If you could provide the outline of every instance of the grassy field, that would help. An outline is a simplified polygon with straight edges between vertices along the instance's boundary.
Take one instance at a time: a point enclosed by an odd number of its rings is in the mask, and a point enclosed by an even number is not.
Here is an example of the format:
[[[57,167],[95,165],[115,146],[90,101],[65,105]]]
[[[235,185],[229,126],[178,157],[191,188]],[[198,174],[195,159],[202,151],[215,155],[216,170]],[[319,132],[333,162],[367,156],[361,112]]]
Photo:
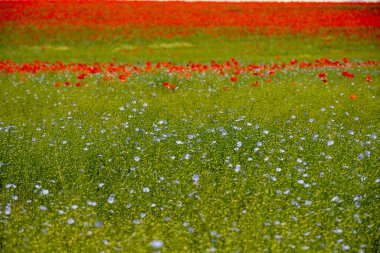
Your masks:
[[[378,39],[361,33],[348,36],[333,29],[328,33],[307,34],[302,32],[271,35],[245,30],[229,34],[234,29],[222,27],[223,35],[210,36],[206,29],[186,36],[150,36],[137,35],[98,41],[82,39],[72,40],[60,33],[46,34],[2,22],[0,72],[0,249],[4,252],[304,252],[378,252],[380,248],[380,138],[380,52]],[[28,42],[28,36],[41,38]],[[350,4],[347,9],[360,8]],[[16,27],[12,34],[10,27]]]

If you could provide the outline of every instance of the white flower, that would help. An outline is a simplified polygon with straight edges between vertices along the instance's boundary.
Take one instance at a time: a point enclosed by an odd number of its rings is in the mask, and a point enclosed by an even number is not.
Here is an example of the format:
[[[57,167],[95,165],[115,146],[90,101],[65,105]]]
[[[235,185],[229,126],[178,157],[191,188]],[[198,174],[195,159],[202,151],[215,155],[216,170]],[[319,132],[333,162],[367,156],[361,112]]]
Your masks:
[[[113,204],[114,202],[114,196],[112,193],[107,200],[107,201],[109,204]]]
[[[335,143],[334,142],[333,140],[329,140],[328,142],[327,140],[327,145],[330,146],[331,146]]]
[[[334,230],[333,229],[333,233],[341,233],[344,231],[342,229],[338,228]]]
[[[199,181],[200,178],[199,175],[195,174],[192,176],[192,178],[195,182]]]
[[[76,221],[72,218],[69,218],[67,221],[70,226],[72,224]]]
[[[143,190],[144,193],[146,193],[150,192],[150,189],[148,187],[144,187]]]
[[[16,188],[16,185],[14,184],[7,184],[6,187],[7,189],[12,188]]]
[[[154,240],[150,243],[151,247],[153,247],[155,249],[159,249],[163,247],[164,244],[163,241],[159,240]]]
[[[95,206],[98,204],[95,202],[91,201],[87,201],[87,204],[91,206]]]
[[[135,156],[134,159],[137,163],[140,159],[139,156]]]
[[[41,195],[47,195],[49,192],[49,190],[45,189],[44,188],[41,192]]]
[[[239,172],[241,169],[241,165],[239,164],[237,164],[235,168],[235,172]]]

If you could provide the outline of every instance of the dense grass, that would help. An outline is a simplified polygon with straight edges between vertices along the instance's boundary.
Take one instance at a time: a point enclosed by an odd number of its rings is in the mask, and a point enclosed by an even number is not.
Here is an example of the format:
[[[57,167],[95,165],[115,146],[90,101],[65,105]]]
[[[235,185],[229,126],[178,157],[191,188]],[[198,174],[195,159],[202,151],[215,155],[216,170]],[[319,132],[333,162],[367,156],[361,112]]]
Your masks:
[[[0,46],[0,251],[5,252],[301,252],[378,252],[380,248],[380,144],[380,85],[378,29],[357,28],[360,33],[347,35],[349,28],[326,28],[319,33],[272,34],[235,27],[213,27],[181,36],[180,26],[160,30],[151,36],[138,29],[130,36],[115,36],[119,31],[105,27],[100,35],[109,35],[106,39],[88,40],[100,34],[73,24],[85,34],[70,34],[70,29],[63,31],[64,25],[40,30],[32,26],[9,26],[1,27]],[[4,67],[6,59],[20,64],[40,61],[72,63],[129,63],[142,67],[123,79],[118,72],[112,73],[104,70],[87,75],[84,80],[78,80],[79,71],[15,71]],[[143,70],[147,60],[154,65],[162,61],[182,65],[215,61],[222,64],[234,57],[241,65],[220,71],[193,69],[185,75],[165,68]],[[303,61],[312,62],[321,58],[336,60],[340,64],[318,64],[305,68],[300,67]],[[256,70],[239,72],[238,68],[249,63],[267,65]],[[175,85],[175,89],[162,85],[166,82]],[[352,77],[342,75],[343,70],[352,73]],[[321,72],[327,75],[325,82],[320,76]],[[294,59],[299,61],[293,65],[287,64]],[[369,60],[374,64],[360,64]],[[63,85],[70,80],[71,86]],[[120,31],[129,30],[119,26]],[[352,10],[359,7],[344,7]]]
[[[305,34],[294,35],[268,36],[256,34],[235,34],[231,36],[223,35],[214,37],[204,33],[200,33],[192,36],[177,36],[170,38],[161,37],[149,38],[140,37],[122,38],[117,38],[110,40],[86,41],[72,41],[62,38],[47,38],[41,41],[31,42],[25,39],[13,44],[13,39],[4,37],[4,42],[0,44],[0,52],[3,59],[10,59],[17,62],[29,62],[37,59],[46,61],[57,60],[65,62],[78,62],[91,63],[96,62],[143,63],[147,61],[157,62],[170,60],[175,63],[185,63],[189,61],[208,63],[212,61],[223,62],[232,58],[238,58],[241,62],[272,63],[281,61],[285,62],[295,59],[302,61],[313,61],[319,58],[341,59],[345,57],[352,60],[377,60],[380,56],[380,46],[378,40],[353,36],[349,38],[339,34],[335,35],[312,36]]]
[[[371,74],[374,81],[380,78],[377,67],[355,69],[355,79],[342,78],[340,69],[296,70],[278,71],[272,82],[256,87],[252,87],[253,77],[246,76],[233,83],[227,78],[212,74],[193,75],[189,80],[178,80],[166,73],[133,75],[126,84],[118,81],[102,81],[98,76],[89,81],[89,87],[53,87],[60,74],[39,74],[26,76],[27,81],[21,82],[18,74],[2,75],[1,121],[0,158],[1,163],[2,247],[6,252],[17,251],[122,251],[145,252],[153,251],[150,241],[163,240],[162,252],[204,252],[216,249],[223,252],[239,251],[244,252],[297,252],[302,250],[330,252],[338,250],[375,252],[379,246],[379,173],[378,169],[379,129],[379,88],[377,80],[371,83],[363,82],[365,75]],[[178,85],[176,91],[170,91],[161,85],[165,79]],[[323,70],[327,72],[330,81],[325,85],[316,75]],[[357,94],[359,99],[349,100],[350,94]],[[221,89],[227,84],[229,89]]]

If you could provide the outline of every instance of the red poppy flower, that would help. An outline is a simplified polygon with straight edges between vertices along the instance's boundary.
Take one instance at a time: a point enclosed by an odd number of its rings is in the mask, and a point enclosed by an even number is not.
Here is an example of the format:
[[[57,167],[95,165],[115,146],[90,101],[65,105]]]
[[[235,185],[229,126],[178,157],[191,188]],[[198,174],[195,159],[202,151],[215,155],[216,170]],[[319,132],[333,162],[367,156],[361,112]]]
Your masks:
[[[174,90],[176,87],[177,86],[168,82],[164,82],[163,86],[170,90]]]
[[[354,76],[355,75],[346,71],[344,71],[343,70],[342,75],[348,77],[349,78],[353,78]]]
[[[372,80],[372,77],[369,75],[366,76],[366,81],[369,82],[373,81]]]
[[[56,87],[60,87],[62,85],[59,83],[55,83],[54,87],[55,86]]]
[[[79,75],[77,78],[80,80],[84,79],[86,76],[86,74],[82,73],[84,74]]]
[[[75,83],[76,88],[77,87],[81,87],[81,83],[80,82],[76,82],[78,83]]]
[[[260,82],[259,81],[255,81],[252,85],[252,86],[256,87],[260,86]]]
[[[321,73],[319,73],[318,76],[320,78],[323,80],[325,80],[327,76],[327,74],[323,72]]]
[[[234,76],[233,76],[229,79],[233,82],[237,81],[237,78]]]
[[[70,86],[72,84],[68,81],[67,80],[64,84],[67,86]]]
[[[355,100],[359,97],[355,94],[352,94],[352,96],[351,94],[349,98],[352,100]]]
[[[118,77],[120,81],[125,82],[126,80],[126,75],[122,74],[123,75],[119,75]]]

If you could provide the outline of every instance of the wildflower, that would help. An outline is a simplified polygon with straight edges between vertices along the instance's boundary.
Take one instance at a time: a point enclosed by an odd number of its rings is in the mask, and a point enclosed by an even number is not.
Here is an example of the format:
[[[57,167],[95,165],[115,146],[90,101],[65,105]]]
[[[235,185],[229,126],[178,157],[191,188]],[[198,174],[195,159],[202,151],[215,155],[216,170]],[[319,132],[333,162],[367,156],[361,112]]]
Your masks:
[[[323,72],[321,73],[320,74],[319,72],[318,77],[324,81],[326,80],[327,74]]]
[[[88,201],[87,200],[87,204],[91,206],[95,206],[98,204],[96,202]]]
[[[327,140],[327,145],[330,146],[331,146],[335,143],[334,142],[333,140],[329,140],[328,142]]]
[[[159,240],[154,240],[150,243],[151,247],[153,247],[155,249],[159,249],[163,247],[164,244],[163,241]]]
[[[341,233],[344,231],[342,229],[338,228],[334,230],[333,229],[333,233]]]
[[[368,82],[372,82],[372,77],[369,75],[366,76],[366,81]]]
[[[73,218],[69,218],[67,221],[68,224],[70,225],[74,224],[75,220]]]
[[[170,90],[174,90],[176,87],[176,85],[168,83],[169,82],[164,82],[163,86]]]
[[[355,94],[352,94],[352,96],[351,94],[349,98],[352,100],[355,100],[359,97]]]
[[[350,78],[353,78],[354,76],[355,75],[346,71],[343,71],[342,73],[342,77],[343,76]]]
[[[107,201],[109,204],[113,204],[114,202],[114,196],[112,193],[107,200]]]
[[[237,77],[233,76],[229,79],[233,82],[236,82],[237,81]]]

